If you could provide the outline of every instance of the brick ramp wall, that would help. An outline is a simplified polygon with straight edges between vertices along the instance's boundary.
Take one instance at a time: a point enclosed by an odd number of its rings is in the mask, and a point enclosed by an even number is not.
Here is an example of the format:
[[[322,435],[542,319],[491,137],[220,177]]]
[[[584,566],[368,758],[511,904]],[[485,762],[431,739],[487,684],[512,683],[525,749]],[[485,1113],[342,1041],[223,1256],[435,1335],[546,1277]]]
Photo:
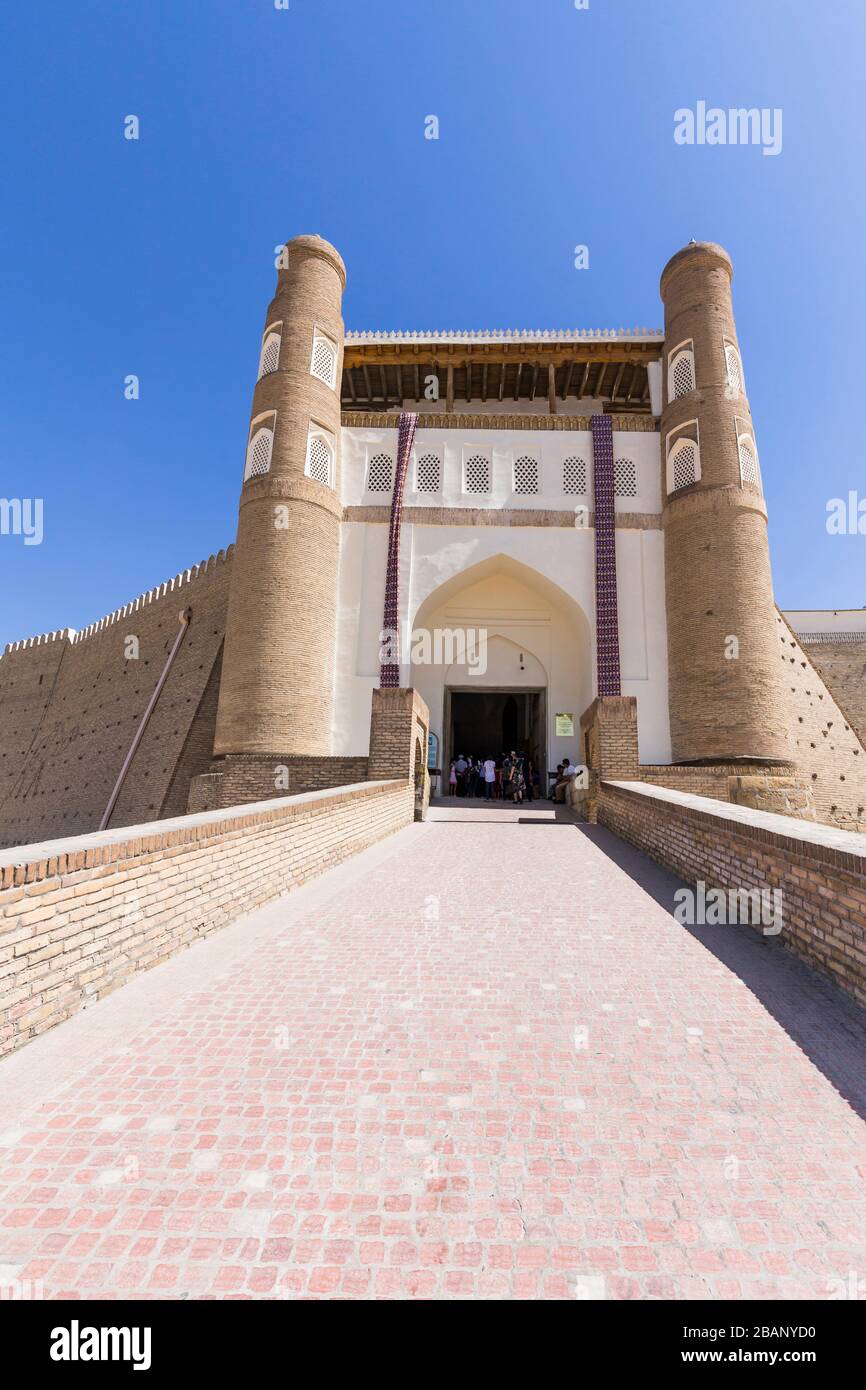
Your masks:
[[[866,1004],[866,835],[792,819],[668,789],[630,782],[606,781],[601,784],[598,820],[689,883],[704,882],[708,888],[783,890],[783,927],[780,939],[813,967],[828,975],[860,1001]]]
[[[414,793],[410,780],[367,783],[271,801],[0,852],[0,1053],[8,1052],[112,991],[139,970],[147,969],[253,909],[289,891],[413,821]]]
[[[182,761],[184,775],[207,771],[212,751],[213,714],[207,698],[224,635],[231,555],[221,553],[74,637],[17,646],[0,657],[0,847],[96,831],[134,734],[177,635],[179,611],[190,605],[193,618],[132,765],[112,817],[111,826],[137,824],[185,809],[189,785],[181,788],[174,776]],[[139,638],[139,658],[126,660],[125,645],[128,636]],[[198,739],[194,731],[198,718],[209,724]]]

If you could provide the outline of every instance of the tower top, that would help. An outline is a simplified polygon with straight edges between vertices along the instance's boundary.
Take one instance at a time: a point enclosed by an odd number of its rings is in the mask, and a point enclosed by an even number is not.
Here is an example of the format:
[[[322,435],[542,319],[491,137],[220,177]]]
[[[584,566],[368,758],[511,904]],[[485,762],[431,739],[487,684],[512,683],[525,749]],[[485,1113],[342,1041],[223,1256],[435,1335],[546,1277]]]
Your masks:
[[[290,253],[294,250],[319,257],[331,265],[337,271],[344,291],[346,283],[346,268],[343,260],[336,248],[320,236],[313,234],[303,234],[287,241],[286,246]]]
[[[715,265],[723,267],[727,272],[729,279],[733,279],[733,267],[731,259],[726,250],[720,245],[716,243],[692,240],[668,261],[662,272],[659,291],[664,299],[666,282],[671,274],[685,265],[693,266],[702,263],[707,267]]]

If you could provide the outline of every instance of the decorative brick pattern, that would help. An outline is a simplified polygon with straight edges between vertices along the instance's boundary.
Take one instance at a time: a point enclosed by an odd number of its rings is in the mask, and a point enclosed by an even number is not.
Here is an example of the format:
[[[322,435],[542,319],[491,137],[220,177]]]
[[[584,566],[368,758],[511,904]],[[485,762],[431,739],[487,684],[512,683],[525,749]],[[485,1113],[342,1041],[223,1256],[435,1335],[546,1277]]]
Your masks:
[[[828,975],[860,1001],[866,1004],[866,835],[806,824],[766,812],[735,807],[666,789],[625,782],[601,782],[597,820],[690,883],[702,881],[710,888],[783,891],[783,925],[781,940],[811,966]]]
[[[600,696],[619,696],[621,692],[615,540],[616,529],[613,436],[611,416],[592,416],[593,467],[595,511],[596,622],[597,668],[597,688]]]
[[[0,855],[0,1050],[6,1053],[121,985],[137,971],[147,969],[262,904],[290,890],[413,820],[414,788],[404,779],[366,784],[206,814],[26,847],[21,859],[11,852]]]
[[[396,473],[391,506],[383,619],[383,632],[394,635],[390,638],[399,651],[399,564],[403,501],[406,480],[416,430],[417,414],[402,412],[399,419]],[[400,686],[400,660],[393,662],[382,662],[380,670],[380,687],[385,688],[396,688]]]

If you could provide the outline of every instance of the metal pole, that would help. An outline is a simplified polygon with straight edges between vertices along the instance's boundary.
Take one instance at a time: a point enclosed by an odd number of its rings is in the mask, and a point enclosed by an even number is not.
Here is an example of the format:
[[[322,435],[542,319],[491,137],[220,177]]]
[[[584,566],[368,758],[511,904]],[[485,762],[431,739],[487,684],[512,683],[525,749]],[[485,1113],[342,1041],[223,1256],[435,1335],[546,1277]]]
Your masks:
[[[150,718],[187,630],[192,617],[192,608],[186,608],[179,615],[180,628],[161,674],[134,736],[102,818],[99,827],[99,831],[106,830],[132,761],[141,741]]]

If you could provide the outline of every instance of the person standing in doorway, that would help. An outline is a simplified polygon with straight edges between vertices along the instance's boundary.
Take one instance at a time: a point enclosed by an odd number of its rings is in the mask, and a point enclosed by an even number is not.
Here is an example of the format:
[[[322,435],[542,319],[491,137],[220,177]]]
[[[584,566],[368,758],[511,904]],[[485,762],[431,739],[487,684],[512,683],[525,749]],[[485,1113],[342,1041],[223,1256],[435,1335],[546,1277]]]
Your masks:
[[[450,765],[449,776],[449,796],[456,796],[457,788],[457,775],[455,762],[453,760]]]
[[[484,790],[485,799],[489,801],[494,798],[494,791],[496,779],[496,767],[494,759],[488,755],[483,764]]]

